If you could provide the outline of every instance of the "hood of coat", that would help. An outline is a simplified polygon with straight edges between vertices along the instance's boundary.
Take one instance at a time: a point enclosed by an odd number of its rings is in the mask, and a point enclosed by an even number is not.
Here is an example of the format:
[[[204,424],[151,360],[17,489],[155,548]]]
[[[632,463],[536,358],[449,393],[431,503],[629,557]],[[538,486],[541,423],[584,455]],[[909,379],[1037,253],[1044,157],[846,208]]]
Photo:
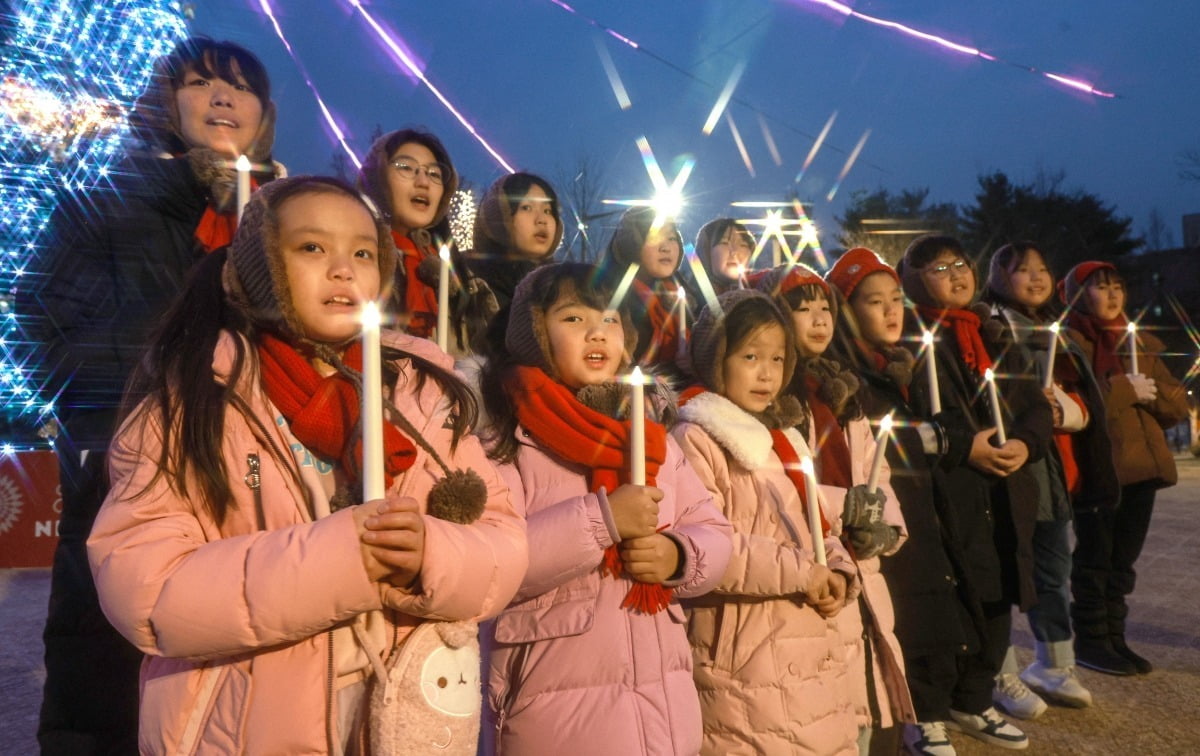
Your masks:
[[[725,397],[713,392],[703,392],[690,400],[679,410],[679,419],[684,422],[691,422],[703,428],[720,446],[745,468],[752,471],[763,467],[772,459],[773,443],[770,431],[761,421]],[[808,453],[808,446],[799,432],[793,427],[786,427],[783,432],[798,453],[803,456]]]

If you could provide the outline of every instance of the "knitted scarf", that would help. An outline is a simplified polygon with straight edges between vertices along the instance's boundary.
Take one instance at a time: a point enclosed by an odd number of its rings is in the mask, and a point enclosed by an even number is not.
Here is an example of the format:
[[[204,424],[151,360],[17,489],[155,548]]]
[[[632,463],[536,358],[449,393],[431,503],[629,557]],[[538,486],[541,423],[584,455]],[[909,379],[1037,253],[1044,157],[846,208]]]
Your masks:
[[[927,323],[932,322],[951,329],[955,337],[961,358],[966,365],[980,377],[984,375],[986,370],[992,367],[992,362],[980,334],[981,322],[979,316],[969,310],[947,309],[917,304],[915,309]]]
[[[540,445],[567,462],[590,468],[589,489],[594,492],[603,487],[609,492],[629,481],[630,469],[628,457],[630,442],[630,422],[618,420],[591,409],[580,402],[568,387],[552,379],[539,367],[515,366],[505,380],[505,388],[514,405],[518,421]],[[666,608],[671,599],[671,590],[660,585],[635,582],[620,607],[651,614]],[[666,429],[660,424],[649,420],[645,424],[646,468],[646,485],[655,485],[656,474],[666,458]],[[615,544],[606,549],[600,568],[602,574],[619,579],[621,570],[619,550]]]
[[[645,308],[646,316],[652,328],[650,343],[646,346],[642,363],[647,364],[656,364],[662,362],[673,362],[678,352],[680,339],[678,317],[672,317],[672,309],[663,304],[663,293],[674,298],[679,287],[674,281],[667,279],[660,280],[657,287],[653,287],[640,279],[635,277],[631,289]],[[686,331],[682,336],[685,341],[687,337]],[[655,289],[661,289],[661,293]]]
[[[889,375],[886,369],[891,363],[891,358],[873,345],[862,339],[856,339],[855,342],[860,352],[869,362],[875,372],[892,380],[892,382],[900,392],[905,401],[910,401],[909,384],[897,381],[893,375]]]
[[[795,488],[804,507],[807,517],[810,506],[816,506],[820,517],[822,533],[821,537],[829,536],[830,526],[818,503],[808,501],[806,480],[801,469],[801,462],[798,454],[781,429],[770,429],[771,438],[774,451],[781,461],[785,472]],[[818,538],[818,534],[812,533],[814,541]]]
[[[1127,333],[1127,320],[1124,315],[1112,320],[1104,320],[1088,314],[1073,310],[1068,313],[1067,321],[1069,325],[1077,330],[1094,345],[1092,363],[1093,371],[1097,377],[1107,380],[1111,375],[1123,373],[1124,369],[1118,351],[1118,347],[1122,339]]]
[[[231,243],[238,224],[237,209],[227,212],[219,212],[210,203],[206,208],[194,232],[194,238],[202,247],[206,253],[210,253]],[[258,182],[251,177],[251,192],[258,188]]]
[[[829,485],[849,489],[853,485],[850,452],[843,430],[829,405],[819,398],[819,379],[812,375],[806,375],[805,380],[808,395],[807,400],[813,419],[815,443],[814,450],[814,462],[819,480]]]
[[[426,250],[421,250],[409,236],[392,230],[393,240],[400,254],[405,273],[405,290],[403,294],[403,310],[410,316],[405,330],[408,334],[422,338],[431,338],[436,326],[438,306],[437,292],[418,278],[417,270],[422,260],[430,253]]]
[[[363,448],[361,433],[357,433],[361,409],[358,391],[348,378],[338,373],[322,377],[307,359],[286,342],[270,334],[264,334],[258,348],[264,387],[268,397],[288,422],[291,431],[306,448],[325,458],[338,461],[342,470],[351,481],[360,479]],[[413,465],[416,454],[414,444],[389,422],[383,423],[385,467],[385,483],[389,488],[395,477]],[[362,371],[362,346],[356,342],[343,355],[343,364],[352,369]]]

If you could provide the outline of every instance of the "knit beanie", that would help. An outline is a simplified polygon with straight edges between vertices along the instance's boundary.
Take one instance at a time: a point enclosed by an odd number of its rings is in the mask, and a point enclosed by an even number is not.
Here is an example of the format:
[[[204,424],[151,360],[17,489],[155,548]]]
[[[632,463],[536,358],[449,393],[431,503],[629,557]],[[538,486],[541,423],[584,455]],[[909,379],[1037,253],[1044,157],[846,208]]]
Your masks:
[[[728,348],[726,322],[738,309],[753,301],[762,301],[774,311],[785,331],[785,339],[787,346],[782,387],[788,386],[794,372],[797,358],[792,342],[790,319],[783,314],[769,296],[755,289],[735,289],[719,295],[716,302],[717,307],[706,306],[702,309],[693,326],[689,348],[693,372],[699,381],[708,389],[720,394],[725,394],[723,364]]]
[[[774,298],[777,305],[781,310],[790,315],[792,308],[785,296],[791,291],[802,286],[816,286],[823,292],[829,304],[834,324],[838,316],[838,302],[827,282],[811,268],[802,264],[786,264],[751,275],[748,281],[753,288]]]
[[[1059,281],[1057,286],[1059,296],[1063,303],[1074,308],[1082,294],[1082,290],[1088,278],[1100,270],[1107,270],[1119,275],[1115,266],[1110,263],[1102,261],[1086,261],[1076,265]]]
[[[447,150],[434,134],[413,129],[400,129],[377,138],[364,157],[360,170],[357,183],[359,190],[368,196],[375,204],[379,213],[390,226],[392,213],[392,197],[388,177],[394,153],[406,143],[417,143],[429,149],[436,161],[448,168],[448,174],[443,179],[442,187],[443,191],[430,227],[435,226],[444,219],[459,184],[459,177]]]
[[[525,173],[513,173],[497,179],[488,189],[477,208],[473,232],[473,252],[476,257],[508,257],[513,250],[513,201],[521,199],[530,189],[525,190],[515,197],[515,184],[522,183],[543,188],[552,201],[556,226],[554,238],[549,251],[543,259],[549,260],[560,246],[564,230],[556,194],[548,182],[533,174]]]
[[[293,340],[305,341],[303,328],[293,306],[284,262],[279,247],[278,209],[287,199],[312,193],[340,194],[363,201],[349,185],[331,177],[296,176],[274,180],[252,194],[228,251],[228,256],[223,273],[223,285],[232,305],[243,312],[249,321],[260,327],[275,331]],[[378,235],[381,301],[389,295],[397,258],[389,230],[379,217],[372,213]]]
[[[609,242],[606,253],[610,265],[614,263],[619,270],[623,271],[636,262],[640,264],[642,249],[648,237],[657,212],[654,208],[646,206],[637,206],[629,209],[622,214],[617,228]],[[668,219],[674,230],[674,237],[679,245],[680,253],[674,273],[683,261],[683,239],[673,219]]]
[[[887,273],[896,283],[900,284],[900,278],[896,271],[886,263],[873,251],[864,247],[855,247],[846,251],[825,274],[825,281],[837,288],[845,299],[849,300],[853,292],[866,277],[877,272]]]
[[[730,228],[735,229],[735,233],[747,236],[753,248],[755,241],[754,236],[744,225],[740,224],[733,218],[717,218],[706,223],[698,232],[695,243],[695,253],[710,281],[718,274],[712,269],[712,249],[721,242]]]

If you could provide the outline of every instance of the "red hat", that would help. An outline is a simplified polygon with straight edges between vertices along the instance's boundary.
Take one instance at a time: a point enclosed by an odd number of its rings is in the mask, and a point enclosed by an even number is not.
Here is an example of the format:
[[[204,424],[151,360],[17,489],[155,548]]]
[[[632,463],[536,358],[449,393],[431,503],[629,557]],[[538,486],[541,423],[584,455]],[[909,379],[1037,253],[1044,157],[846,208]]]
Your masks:
[[[1108,270],[1118,274],[1117,268],[1112,264],[1102,261],[1086,261],[1076,265],[1059,281],[1057,288],[1059,297],[1064,304],[1071,306],[1077,301],[1080,291],[1087,279],[1099,270]]]
[[[800,286],[809,285],[816,285],[824,292],[827,298],[832,298],[832,293],[827,283],[813,270],[804,264],[793,264],[780,266],[751,274],[746,281],[753,288],[773,296],[781,296]]]
[[[848,299],[854,290],[867,276],[877,272],[886,272],[899,284],[900,280],[896,271],[886,263],[873,251],[864,247],[856,247],[850,249],[841,256],[826,274],[825,280],[835,287]]]

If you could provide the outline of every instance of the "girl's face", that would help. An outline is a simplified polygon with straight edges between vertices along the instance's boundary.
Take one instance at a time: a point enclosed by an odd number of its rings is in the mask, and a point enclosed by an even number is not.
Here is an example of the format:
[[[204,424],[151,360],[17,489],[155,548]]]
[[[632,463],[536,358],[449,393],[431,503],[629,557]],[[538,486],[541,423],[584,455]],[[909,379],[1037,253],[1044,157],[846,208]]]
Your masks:
[[[572,292],[562,296],[546,311],[545,320],[551,353],[550,358],[561,382],[573,389],[610,381],[615,377],[623,362],[624,336],[619,313],[614,310],[600,310],[585,304]]]
[[[1020,264],[1009,273],[1009,285],[1014,299],[1018,304],[1033,309],[1040,307],[1052,296],[1054,289],[1054,280],[1041,254],[1036,250],[1029,250]]]
[[[785,330],[777,323],[767,323],[751,331],[743,341],[727,353],[722,366],[726,397],[747,412],[764,412],[782,389],[787,346]]]
[[[521,200],[514,211],[512,223],[512,245],[517,254],[522,258],[541,259],[551,252],[551,248],[557,235],[558,223],[551,200],[542,187],[534,184]]]
[[[424,145],[416,142],[405,142],[392,155],[387,175],[391,199],[392,226],[397,232],[406,233],[433,225],[445,189],[443,182],[448,179],[449,169],[438,162],[432,151]]]
[[[929,263],[921,269],[921,275],[927,292],[938,306],[949,309],[964,309],[974,300],[976,284],[974,274],[970,265],[964,258],[949,250],[943,250]]]
[[[1126,294],[1123,282],[1118,279],[1106,275],[1102,271],[1091,279],[1085,288],[1084,299],[1088,311],[1096,317],[1107,320],[1114,319],[1124,314]]]
[[[794,327],[796,346],[802,355],[806,357],[820,356],[827,348],[833,336],[833,316],[829,301],[823,296],[814,300],[805,300],[792,310],[792,319]]]
[[[357,336],[361,330],[361,311],[364,304],[377,298],[380,288],[378,237],[375,224],[368,210],[357,200],[339,193],[319,192],[298,195],[287,200],[278,208],[279,241],[294,310],[306,337],[320,342],[337,343]]]
[[[711,267],[715,274],[731,281],[738,281],[741,273],[745,268],[753,251],[753,246],[746,234],[736,226],[730,226],[719,241],[713,245],[710,254],[710,261]]]
[[[859,326],[861,337],[873,346],[892,346],[899,342],[903,326],[904,298],[900,284],[887,272],[875,272],[865,277],[853,291],[849,306]]]
[[[682,253],[675,224],[667,222],[657,229],[652,228],[641,250],[639,262],[646,277],[657,279],[664,279],[672,276],[679,263]]]
[[[241,75],[236,61],[231,64],[238,77],[235,84],[218,77],[206,78],[190,67],[185,70],[182,86],[174,92],[182,138],[191,147],[208,148],[233,158],[246,153],[251,147],[262,121],[263,105]]]

